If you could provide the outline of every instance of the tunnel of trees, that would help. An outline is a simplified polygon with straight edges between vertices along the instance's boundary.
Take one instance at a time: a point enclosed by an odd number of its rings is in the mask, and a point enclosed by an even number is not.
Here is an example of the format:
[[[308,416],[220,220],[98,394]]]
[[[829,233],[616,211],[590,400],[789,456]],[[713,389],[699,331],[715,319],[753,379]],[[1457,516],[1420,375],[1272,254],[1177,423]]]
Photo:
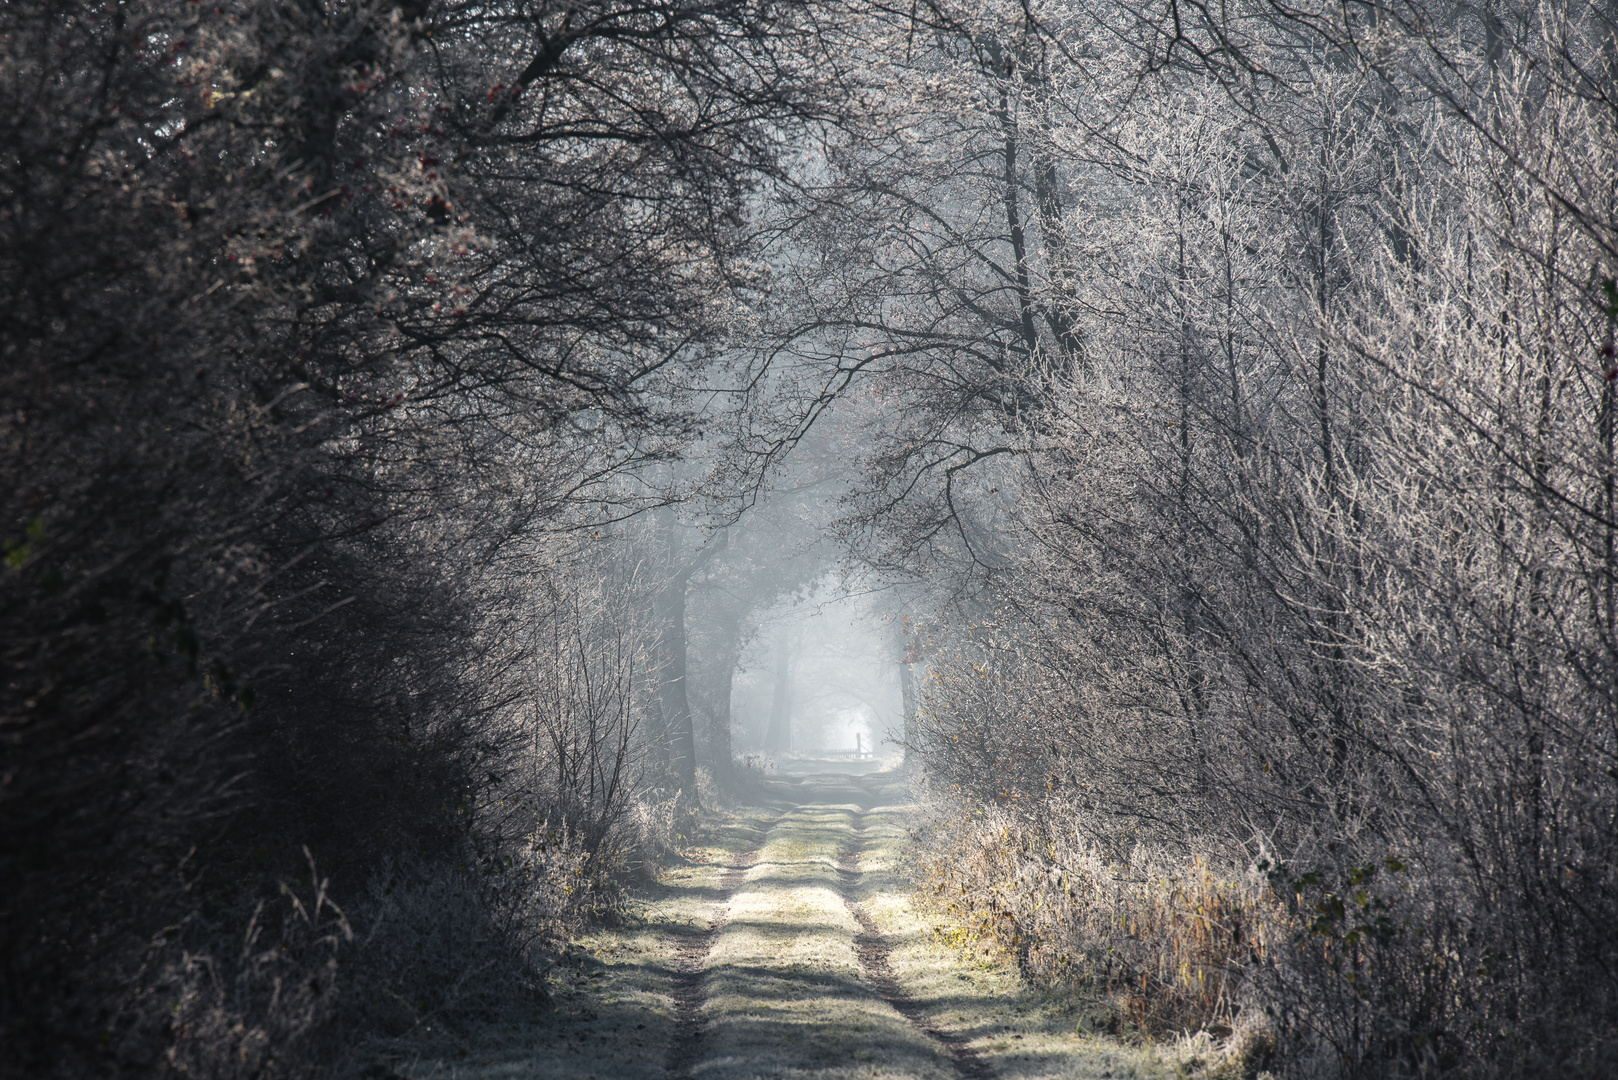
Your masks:
[[[1297,1076],[1606,1076],[1618,1068],[1618,357],[1618,6],[1563,2],[1063,0],[43,0],[0,5],[0,656],[0,1076],[341,1076],[354,1046],[544,998],[547,956],[657,869],[695,808],[745,786],[757,755],[830,747],[836,711],[869,716],[930,807],[918,847],[939,903],[1043,985],[1111,994],[1139,1028],[1247,1037],[1264,1068]]]

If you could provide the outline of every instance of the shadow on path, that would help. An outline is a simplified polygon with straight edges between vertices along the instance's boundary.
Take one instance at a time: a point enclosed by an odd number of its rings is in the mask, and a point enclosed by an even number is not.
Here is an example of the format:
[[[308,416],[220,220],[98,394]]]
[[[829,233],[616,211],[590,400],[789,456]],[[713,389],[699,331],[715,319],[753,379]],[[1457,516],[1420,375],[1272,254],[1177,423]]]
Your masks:
[[[737,855],[727,864],[721,876],[711,917],[705,929],[675,934],[672,943],[672,999],[674,1008],[673,1029],[664,1064],[668,1075],[679,1080],[689,1080],[702,1048],[702,1011],[706,1000],[703,965],[719,934],[728,921],[729,901],[743,881],[747,870],[757,863],[759,848]],[[760,845],[784,815],[779,815],[758,827]]]
[[[937,1042],[948,1052],[958,1074],[967,1080],[989,1080],[995,1073],[962,1035],[941,1029],[928,1020],[924,1009],[903,990],[890,965],[891,944],[856,898],[860,874],[858,863],[864,839],[864,809],[853,822],[851,842],[837,868],[843,903],[861,928],[854,941],[856,955],[873,991],[921,1032]]]

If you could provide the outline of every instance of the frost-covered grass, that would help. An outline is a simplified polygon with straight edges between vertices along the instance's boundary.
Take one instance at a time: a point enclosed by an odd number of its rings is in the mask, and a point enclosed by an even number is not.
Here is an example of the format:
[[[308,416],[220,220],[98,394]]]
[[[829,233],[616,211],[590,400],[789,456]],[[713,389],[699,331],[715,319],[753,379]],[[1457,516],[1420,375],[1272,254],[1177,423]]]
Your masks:
[[[755,848],[759,856],[730,899],[727,920],[705,961],[704,1037],[692,1073],[700,1080],[879,1077],[897,1080],[955,1076],[947,1052],[871,991],[854,950],[857,924],[844,905],[836,867],[855,840],[854,826],[866,806],[857,899],[894,944],[889,961],[901,984],[938,1029],[963,1034],[1001,1078],[1172,1077],[1189,1050],[1140,1046],[1077,1031],[1084,1010],[1030,991],[1008,965],[968,957],[940,942],[932,919],[914,905],[902,855],[906,836],[904,787],[890,775],[821,776],[765,781],[769,801],[708,822],[702,842],[643,896],[630,922],[579,938],[554,977],[551,1007],[527,1018],[491,1024],[476,1053],[458,1061],[417,1061],[399,1068],[415,1080],[481,1077],[491,1080],[635,1080],[661,1078],[673,1026],[671,941],[681,932],[705,928],[720,898],[724,864]],[[757,828],[780,817],[761,844]]]
[[[969,1036],[971,1046],[1002,1078],[1143,1078],[1176,1076],[1189,1055],[1175,1048],[1134,1044],[1080,1030],[1088,1016],[1087,1001],[1051,997],[1027,987],[1010,963],[968,956],[943,944],[936,919],[912,903],[913,885],[902,856],[907,834],[904,786],[887,777],[874,777],[866,784],[881,799],[865,816],[859,900],[894,945],[888,961],[904,987],[937,1028]]]
[[[866,793],[848,782],[816,777],[803,784],[811,803],[795,809],[779,822],[731,905],[731,918],[709,958],[709,1037],[702,1064],[694,1071],[698,1077],[927,1077],[951,1075],[952,1066],[936,1045],[868,989],[852,947],[857,925],[845,908],[839,889],[836,865],[853,836],[853,822]]]
[[[673,1030],[670,935],[706,927],[720,890],[723,868],[733,857],[758,846],[757,826],[774,818],[784,807],[755,806],[710,822],[701,842],[684,850],[685,861],[663,872],[657,885],[641,892],[623,925],[600,929],[576,939],[551,978],[551,1005],[528,1017],[491,1023],[482,1033],[475,1053],[454,1061],[419,1059],[395,1067],[413,1080],[459,1080],[476,1077],[494,1080],[637,1080],[663,1077],[665,1056]]]

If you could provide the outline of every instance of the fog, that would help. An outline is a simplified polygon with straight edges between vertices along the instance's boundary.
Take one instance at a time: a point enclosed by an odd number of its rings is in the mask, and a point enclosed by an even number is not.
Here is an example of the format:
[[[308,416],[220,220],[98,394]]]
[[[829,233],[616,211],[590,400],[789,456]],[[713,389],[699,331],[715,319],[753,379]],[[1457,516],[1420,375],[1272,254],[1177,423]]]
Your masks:
[[[932,867],[962,925],[992,929],[1023,975],[1057,988],[1131,986],[1114,1019],[1153,1038],[1170,1031],[1247,1032],[1272,1050],[1231,1073],[1310,1077],[1618,1075],[1618,199],[1618,21],[1613,3],[1080,3],[368,0],[278,2],[0,3],[0,636],[0,1079],[128,1075],[344,1077],[340,1047],[481,1024],[522,987],[542,999],[564,941],[618,914],[713,817],[775,784],[762,770],[896,768],[937,808]]]
[[[903,703],[894,649],[895,633],[870,596],[836,596],[837,582],[828,580],[808,600],[779,604],[761,615],[757,636],[742,656],[732,695],[732,713],[736,750],[784,758],[798,755],[894,758],[902,754]]]

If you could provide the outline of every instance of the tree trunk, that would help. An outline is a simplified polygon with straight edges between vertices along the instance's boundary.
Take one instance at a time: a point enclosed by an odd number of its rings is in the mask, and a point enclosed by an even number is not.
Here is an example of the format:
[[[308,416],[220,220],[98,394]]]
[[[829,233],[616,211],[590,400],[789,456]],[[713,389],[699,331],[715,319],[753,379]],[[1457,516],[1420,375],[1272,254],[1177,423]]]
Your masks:
[[[681,792],[693,797],[696,793],[694,729],[687,691],[687,644],[685,623],[687,578],[682,574],[660,597],[662,612],[662,660],[659,695],[671,771]]]
[[[710,711],[712,727],[708,740],[715,777],[721,782],[727,781],[731,775],[733,758],[731,701],[735,674],[739,658],[740,625],[738,620],[727,618],[721,621],[722,638],[717,649],[718,663],[712,682]]]
[[[916,697],[910,661],[902,656],[899,662],[899,672],[902,703],[903,737],[902,746],[903,762],[908,764],[908,752],[913,740],[916,710]]]
[[[777,639],[775,684],[770,720],[765,739],[765,750],[770,751],[785,751],[791,749],[792,678],[791,670],[793,649],[787,634],[783,632]]]
[[[908,753],[915,737],[918,706],[918,698],[912,666],[918,658],[917,642],[912,636],[914,627],[902,619],[895,624],[897,635],[895,656],[899,671],[902,715],[902,744],[903,762],[908,763]]]
[[[714,690],[713,729],[710,745],[716,777],[725,780],[731,776],[733,761],[731,700],[737,658],[732,654],[719,672]]]

